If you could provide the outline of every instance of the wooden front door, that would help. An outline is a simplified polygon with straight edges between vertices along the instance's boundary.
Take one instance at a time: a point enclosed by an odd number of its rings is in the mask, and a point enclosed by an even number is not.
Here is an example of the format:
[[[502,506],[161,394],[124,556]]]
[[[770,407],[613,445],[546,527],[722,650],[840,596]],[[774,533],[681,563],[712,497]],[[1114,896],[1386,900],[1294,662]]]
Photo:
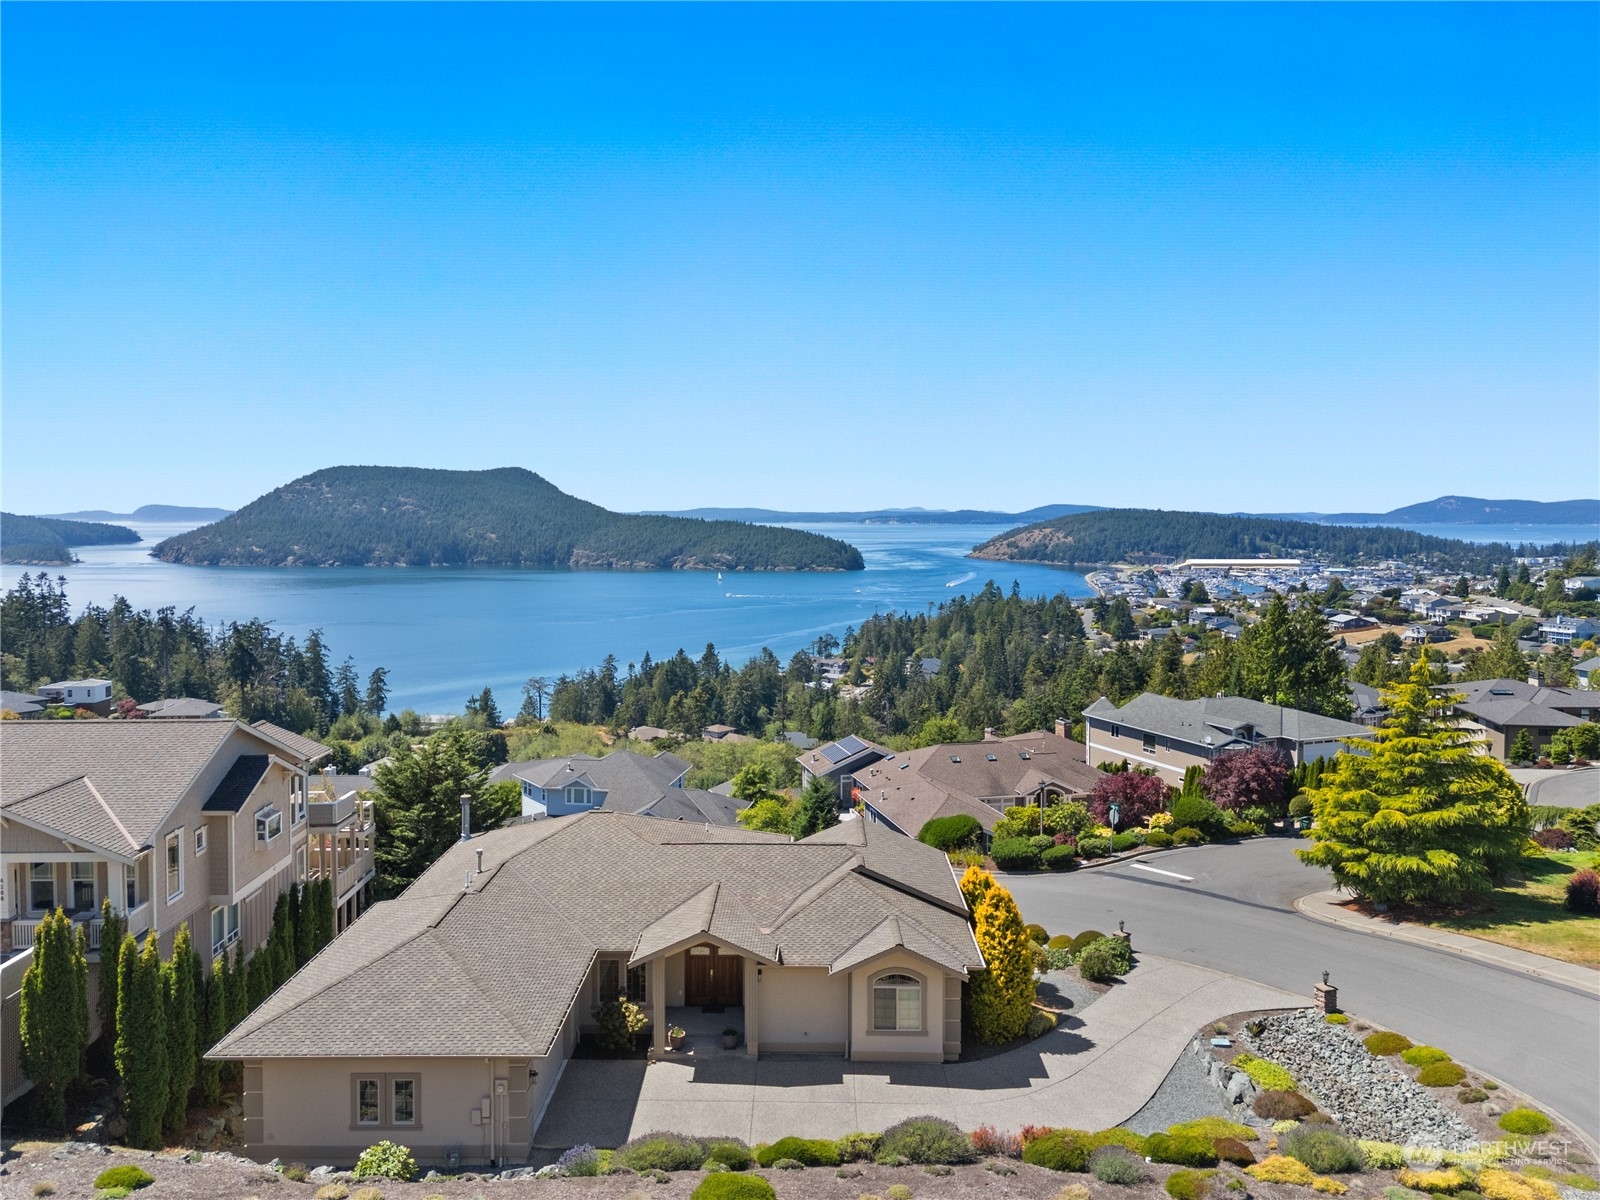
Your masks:
[[[743,1005],[743,957],[721,953],[715,946],[694,946],[687,951],[685,974],[685,1006]]]

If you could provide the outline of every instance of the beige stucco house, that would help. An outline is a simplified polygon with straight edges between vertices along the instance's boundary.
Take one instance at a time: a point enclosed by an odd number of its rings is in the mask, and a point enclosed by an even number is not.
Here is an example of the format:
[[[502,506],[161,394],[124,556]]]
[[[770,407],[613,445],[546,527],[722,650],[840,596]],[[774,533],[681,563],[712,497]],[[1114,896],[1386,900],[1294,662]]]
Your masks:
[[[426,1162],[524,1162],[542,1113],[601,1001],[626,994],[649,1014],[653,1055],[669,1055],[668,1028],[706,1010],[738,1032],[744,1053],[799,1052],[875,1061],[942,1061],[959,1056],[961,983],[984,964],[946,856],[873,823],[853,819],[806,840],[600,810],[511,826],[459,843],[397,899],[376,905],[219,1044],[211,1056],[244,1060],[245,1141],[252,1155],[345,1163],[382,1137],[401,1141]]]
[[[277,897],[292,884],[327,875],[334,880],[339,922],[353,920],[373,871],[371,805],[332,804],[308,791],[308,776],[329,748],[282,728],[223,719],[16,721],[0,722],[0,988],[3,992],[4,1098],[7,1103],[31,1086],[18,1067],[20,984],[30,962],[34,933],[42,917],[59,907],[86,927],[91,953],[91,988],[98,988],[101,901],[109,898],[135,936],[155,930],[164,956],[185,921],[205,962],[241,943],[248,955],[267,938]]]

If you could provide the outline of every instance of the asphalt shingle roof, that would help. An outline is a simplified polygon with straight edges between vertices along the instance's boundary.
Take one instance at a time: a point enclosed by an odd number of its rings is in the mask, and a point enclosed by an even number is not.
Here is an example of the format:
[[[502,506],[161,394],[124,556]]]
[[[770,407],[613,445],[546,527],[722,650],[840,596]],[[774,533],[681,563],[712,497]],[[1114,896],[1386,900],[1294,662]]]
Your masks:
[[[203,806],[203,811],[237,813],[267,771],[270,763],[269,755],[240,755]]]
[[[1146,692],[1130,700],[1119,709],[1103,696],[1085,710],[1085,715],[1110,720],[1136,730],[1165,736],[1195,744],[1204,744],[1208,736],[1215,745],[1232,738],[1233,731],[1250,724],[1260,737],[1306,742],[1366,736],[1367,730],[1356,723],[1239,697],[1210,697],[1194,700],[1182,700]]]
[[[983,966],[945,855],[881,828],[802,842],[741,829],[690,824],[597,810],[577,816],[524,823],[456,844],[398,899],[375,905],[216,1047],[216,1057],[544,1055],[553,1044],[598,952],[645,956],[702,933],[717,937],[769,962],[827,967],[893,916],[908,948],[959,973]]]

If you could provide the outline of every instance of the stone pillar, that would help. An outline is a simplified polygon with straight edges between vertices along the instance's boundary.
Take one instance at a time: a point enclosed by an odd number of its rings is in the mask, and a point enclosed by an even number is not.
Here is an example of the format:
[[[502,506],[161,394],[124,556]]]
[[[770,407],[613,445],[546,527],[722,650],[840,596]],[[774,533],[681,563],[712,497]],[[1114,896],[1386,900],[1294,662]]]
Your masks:
[[[1329,973],[1325,971],[1321,983],[1314,986],[1314,1004],[1317,1010],[1325,1015],[1339,1012],[1337,1000],[1337,986],[1329,984]]]
[[[667,1011],[667,996],[666,959],[659,957],[648,961],[646,989],[650,1009],[652,1036],[652,1057],[658,1058],[666,1051],[668,1022]]]

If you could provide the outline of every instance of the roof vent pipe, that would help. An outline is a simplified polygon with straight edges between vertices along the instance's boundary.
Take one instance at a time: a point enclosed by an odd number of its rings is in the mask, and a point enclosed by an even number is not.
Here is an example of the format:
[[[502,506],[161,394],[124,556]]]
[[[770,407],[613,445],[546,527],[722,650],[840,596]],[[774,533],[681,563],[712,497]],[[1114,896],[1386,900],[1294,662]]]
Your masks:
[[[460,798],[461,812],[461,826],[460,841],[470,840],[471,796],[463,793]]]
[[[482,874],[483,870],[483,851],[481,848],[476,851],[476,874]]]

